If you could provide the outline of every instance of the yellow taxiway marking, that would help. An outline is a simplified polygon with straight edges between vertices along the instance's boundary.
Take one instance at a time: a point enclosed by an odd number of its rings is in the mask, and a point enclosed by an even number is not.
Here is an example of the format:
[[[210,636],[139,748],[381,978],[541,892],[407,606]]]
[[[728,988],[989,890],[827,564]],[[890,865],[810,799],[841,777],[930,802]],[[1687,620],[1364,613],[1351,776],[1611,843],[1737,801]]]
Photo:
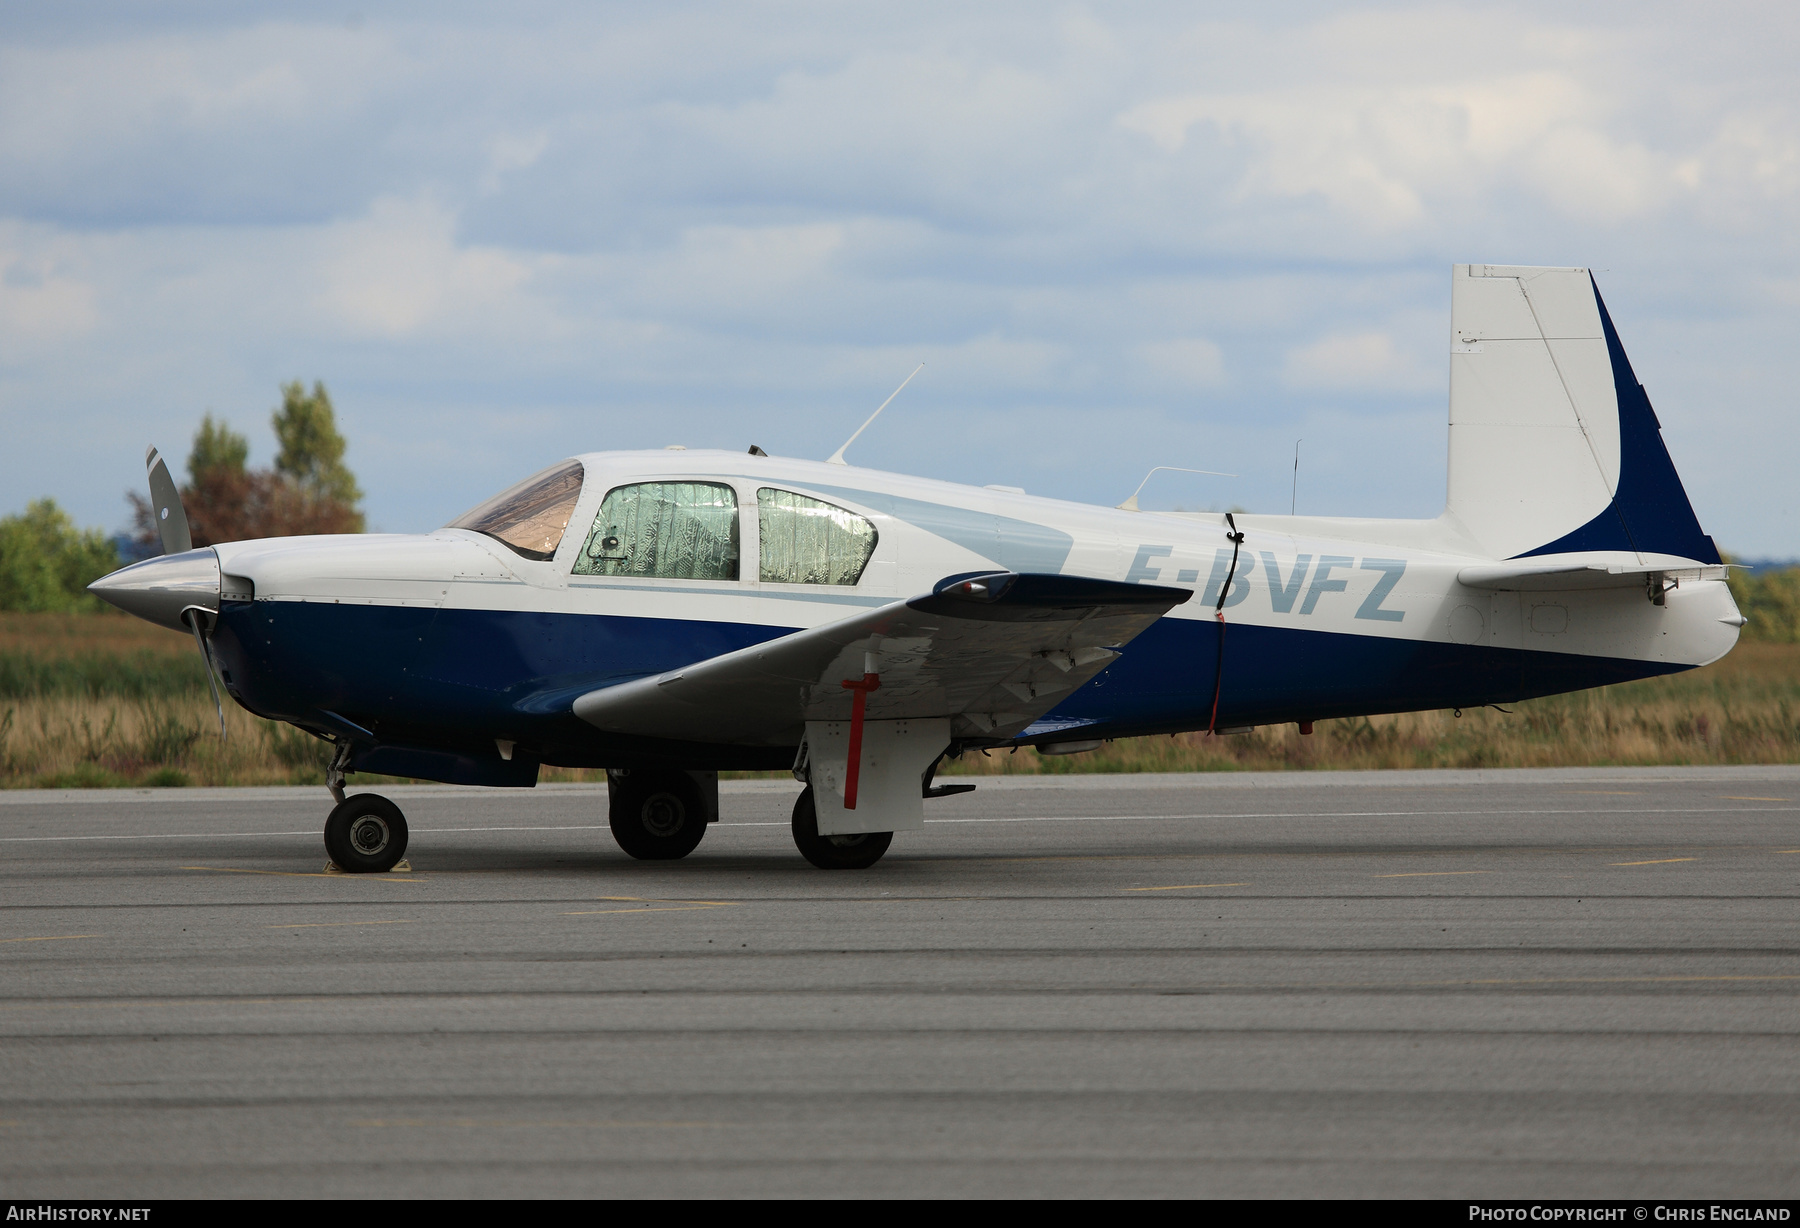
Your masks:
[[[96,1002],[92,1001],[72,1001],[22,1004],[0,1003],[0,1012],[139,1009],[155,1006],[206,1007],[224,1006],[231,1007],[251,1005],[289,1006],[299,1003],[323,1002],[325,998],[313,996],[298,996],[293,998],[192,999],[153,1001],[126,999]]]
[[[1435,988],[1532,986],[1556,986],[1745,982],[1800,982],[1798,974],[1743,974],[1739,975],[1692,975],[1538,978],[1446,979],[1442,980],[1412,981],[1282,982],[1279,988],[1307,990],[1394,988],[1407,989]],[[1193,987],[1214,990],[1265,990],[1278,987],[1265,982],[1237,982],[1213,981],[1196,983]]]
[[[545,1119],[494,1119],[460,1118],[433,1119],[417,1118],[360,1119],[350,1123],[357,1128],[596,1128],[600,1129],[633,1128],[717,1128],[726,1123],[697,1121]]]
[[[1656,976],[1507,979],[1425,982],[1416,984],[1430,986],[1485,985],[1617,984],[1652,983],[1781,982],[1800,980],[1800,975],[1786,974],[1767,975],[1680,975]]]
[[[329,923],[304,923],[273,925],[265,927],[277,929],[298,928],[321,928],[351,926],[400,924],[415,923],[415,919],[400,919],[396,920],[382,920],[360,921]]]
[[[1579,790],[1570,792],[1575,795],[1621,796],[1639,796],[1643,794],[1632,791],[1593,791]]]
[[[664,899],[636,897],[598,897],[600,901],[631,902],[653,905],[669,905],[673,907],[648,907],[640,908],[569,911],[562,914],[571,916],[620,914],[667,911],[684,911],[737,906],[736,902]]]
[[[1800,853],[1800,849],[1789,849],[1787,850],[1776,850],[1777,853]]]
[[[731,904],[684,904],[678,907],[592,907],[581,909],[580,913],[563,913],[563,916],[606,916],[612,913],[697,913],[711,907],[731,907]]]
[[[1613,866],[1637,866],[1659,864],[1668,864],[1693,861],[1698,858],[1683,858],[1664,859],[1618,863],[1607,863]]]
[[[389,878],[384,875],[361,874],[355,875],[341,874],[330,874],[322,872],[289,872],[229,867],[205,866],[183,866],[184,870],[208,871],[227,873],[238,873],[294,877],[314,877],[347,880],[383,881],[392,882],[420,882],[429,880],[416,878]]]
[[[1208,888],[1245,886],[1250,884],[1241,882],[1232,883],[1215,883],[1146,887],[1132,887],[1125,890],[1140,892],[1197,889]]]
[[[1722,800],[1739,800],[1773,802],[1786,802],[1792,799],[1772,797],[1761,797],[1726,795],[1721,795]]]
[[[67,935],[24,937],[4,939],[0,939],[0,943],[34,942],[45,941],[53,941],[92,938],[96,938],[100,935],[82,934],[78,935]]]
[[[1371,876],[1378,878],[1422,877],[1431,876],[1451,876],[1474,875],[1491,873],[1487,871],[1457,871],[1455,872],[1415,872],[1384,874]]]

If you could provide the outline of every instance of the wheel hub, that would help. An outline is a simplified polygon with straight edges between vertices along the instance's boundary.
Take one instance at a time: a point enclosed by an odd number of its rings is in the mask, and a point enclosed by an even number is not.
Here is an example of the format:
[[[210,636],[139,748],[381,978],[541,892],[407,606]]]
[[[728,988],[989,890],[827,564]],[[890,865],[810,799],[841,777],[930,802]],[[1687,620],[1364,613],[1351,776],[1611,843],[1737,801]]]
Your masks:
[[[679,798],[667,792],[659,792],[646,799],[641,810],[641,820],[644,827],[651,835],[661,838],[671,837],[679,833],[685,822],[686,808]]]
[[[372,815],[366,815],[358,818],[350,827],[349,836],[351,845],[357,852],[366,856],[374,856],[384,850],[389,841],[389,830],[386,821]]]

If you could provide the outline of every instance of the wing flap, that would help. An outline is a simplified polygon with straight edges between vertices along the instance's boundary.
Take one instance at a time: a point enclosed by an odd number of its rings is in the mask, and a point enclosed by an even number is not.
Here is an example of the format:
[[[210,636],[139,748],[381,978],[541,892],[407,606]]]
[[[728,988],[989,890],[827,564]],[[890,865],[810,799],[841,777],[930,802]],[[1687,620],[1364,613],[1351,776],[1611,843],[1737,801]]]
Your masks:
[[[1005,738],[1021,731],[1105,667],[1124,645],[1192,594],[1188,590],[1061,576],[996,573],[942,581],[933,592],[664,673],[587,693],[574,702],[575,715],[601,729],[644,736],[751,745],[794,745],[801,739],[807,721],[848,720],[852,699],[840,682],[861,678],[871,655],[882,685],[867,697],[867,720],[951,717],[954,734]]]

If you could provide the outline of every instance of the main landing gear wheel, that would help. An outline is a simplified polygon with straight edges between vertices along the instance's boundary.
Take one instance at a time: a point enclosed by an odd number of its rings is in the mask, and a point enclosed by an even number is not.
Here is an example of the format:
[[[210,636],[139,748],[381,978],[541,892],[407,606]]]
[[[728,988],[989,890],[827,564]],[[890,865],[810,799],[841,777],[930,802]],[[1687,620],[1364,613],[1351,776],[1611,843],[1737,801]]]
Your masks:
[[[810,784],[796,801],[792,815],[792,831],[795,844],[808,862],[821,869],[858,869],[870,867],[883,856],[891,844],[893,832],[884,832],[822,836],[818,832],[813,790]]]
[[[408,830],[402,811],[391,801],[376,794],[358,794],[346,798],[332,810],[324,829],[324,842],[331,861],[344,871],[351,873],[376,873],[390,871],[404,856],[408,840]]]
[[[609,825],[617,843],[628,855],[641,860],[673,860],[685,857],[697,847],[707,830],[705,806],[697,785],[683,772],[633,772],[612,778],[613,791],[609,811]]]

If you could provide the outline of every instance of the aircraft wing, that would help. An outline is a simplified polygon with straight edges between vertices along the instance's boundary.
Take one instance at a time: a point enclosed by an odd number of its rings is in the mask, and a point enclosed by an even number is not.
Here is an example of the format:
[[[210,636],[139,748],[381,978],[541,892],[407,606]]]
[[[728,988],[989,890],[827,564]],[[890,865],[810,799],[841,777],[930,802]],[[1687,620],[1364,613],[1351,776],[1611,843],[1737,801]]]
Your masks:
[[[1724,579],[1726,567],[1671,555],[1642,555],[1610,551],[1520,558],[1498,563],[1467,566],[1458,571],[1458,582],[1467,587],[1504,591],[1571,591],[1644,586],[1650,576],[1674,574],[1699,579]]]
[[[794,745],[802,739],[806,721],[848,720],[852,697],[840,682],[861,679],[871,664],[881,683],[867,698],[866,720],[950,717],[955,735],[1005,738],[1017,734],[1104,668],[1128,642],[1193,593],[1188,590],[1063,576],[1002,573],[945,580],[934,592],[657,675],[588,692],[573,703],[576,716],[604,730],[680,740],[758,745]]]

